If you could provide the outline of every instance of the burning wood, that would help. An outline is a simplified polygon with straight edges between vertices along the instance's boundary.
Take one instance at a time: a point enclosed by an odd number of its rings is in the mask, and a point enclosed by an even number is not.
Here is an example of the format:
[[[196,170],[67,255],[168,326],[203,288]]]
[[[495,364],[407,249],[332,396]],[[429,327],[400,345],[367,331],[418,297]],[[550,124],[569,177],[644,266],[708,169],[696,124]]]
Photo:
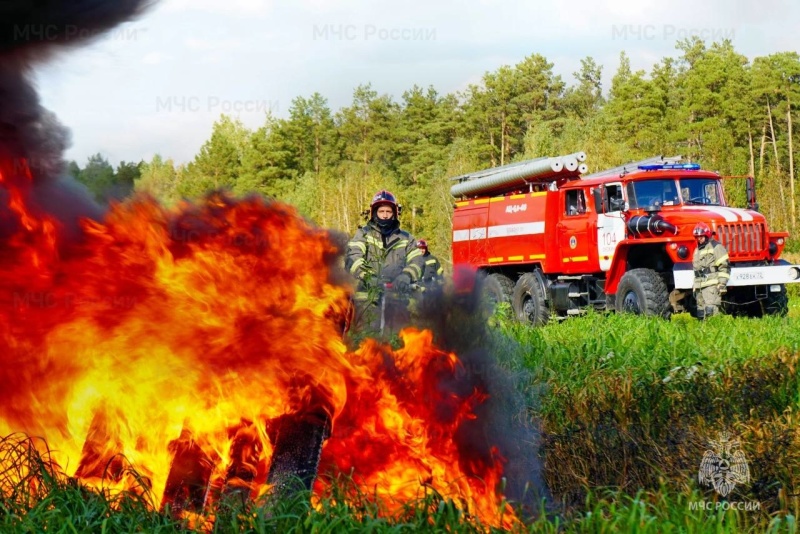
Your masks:
[[[323,443],[330,436],[330,417],[325,410],[319,409],[308,412],[281,416],[275,423],[275,446],[267,481],[276,493],[283,494],[291,493],[301,490],[311,490],[317,474]]]
[[[122,478],[124,467],[124,461],[122,457],[122,444],[118,434],[114,428],[114,422],[109,419],[105,410],[98,410],[92,420],[90,428],[82,449],[79,465],[74,475],[77,479],[91,479],[99,481],[104,479],[119,482]]]
[[[186,512],[201,513],[208,503],[219,499],[246,502],[265,481],[258,479],[263,449],[257,426],[244,420],[232,433],[230,448],[230,463],[225,473],[223,488],[214,496],[212,476],[222,459],[206,454],[188,429],[184,428],[179,439],[172,441],[169,446],[173,458],[162,501],[162,510],[169,508],[174,517],[180,517]],[[270,421],[267,431],[275,444],[266,483],[275,493],[282,496],[302,490],[310,491],[317,474],[323,443],[330,435],[330,417],[325,409],[319,408],[301,413],[287,414]]]
[[[222,498],[233,499],[238,499],[243,502],[249,499],[258,488],[259,475],[265,476],[262,459],[264,452],[264,447],[257,426],[251,422],[243,421],[241,425],[235,428],[232,434],[232,440],[230,452],[230,464],[226,472],[222,492]]]
[[[162,501],[162,510],[169,509],[174,517],[180,517],[184,511],[197,513],[202,512],[205,504],[212,472],[216,461],[207,455],[194,440],[191,431],[185,428],[181,433],[180,437],[169,444],[169,449],[174,455],[167,480]]]

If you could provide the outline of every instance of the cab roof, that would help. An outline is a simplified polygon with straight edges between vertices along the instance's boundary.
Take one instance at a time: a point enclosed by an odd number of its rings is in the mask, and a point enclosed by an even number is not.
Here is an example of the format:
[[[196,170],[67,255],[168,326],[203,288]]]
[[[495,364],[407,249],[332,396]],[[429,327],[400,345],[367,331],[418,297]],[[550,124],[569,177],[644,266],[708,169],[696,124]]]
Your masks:
[[[637,169],[633,171],[616,173],[568,181],[561,186],[562,189],[573,188],[582,188],[586,186],[596,186],[611,182],[627,182],[653,179],[672,178],[714,178],[719,179],[720,175],[715,172],[698,169],[659,169],[655,170]]]

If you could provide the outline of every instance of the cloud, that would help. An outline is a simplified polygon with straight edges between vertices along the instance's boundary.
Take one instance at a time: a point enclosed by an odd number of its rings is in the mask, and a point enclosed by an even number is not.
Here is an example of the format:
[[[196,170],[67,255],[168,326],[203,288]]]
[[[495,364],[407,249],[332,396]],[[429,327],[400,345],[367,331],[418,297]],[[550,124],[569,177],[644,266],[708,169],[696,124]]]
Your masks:
[[[241,47],[243,43],[239,40],[235,39],[216,39],[210,38],[202,39],[194,37],[190,37],[184,40],[184,45],[189,49],[195,51],[231,51]]]
[[[165,62],[171,59],[171,56],[165,54],[161,52],[150,52],[143,56],[141,62],[147,65],[157,65]]]
[[[295,0],[291,2],[245,0],[164,0],[128,26],[147,30],[123,32],[98,41],[87,49],[67,53],[37,75],[44,102],[73,132],[73,156],[80,161],[102,149],[130,162],[157,151],[180,162],[191,159],[211,132],[211,126],[223,110],[217,105],[210,114],[159,113],[142,122],[134,120],[155,110],[158,102],[204,102],[214,98],[232,105],[268,101],[277,117],[287,117],[292,99],[319,91],[334,111],[351,103],[353,88],[366,83],[398,100],[411,85],[432,86],[441,94],[462,90],[504,64],[512,65],[537,52],[554,64],[554,71],[570,85],[583,57],[591,56],[602,67],[605,90],[618,67],[620,51],[628,53],[633,68],[649,71],[664,57],[677,57],[676,41],[696,33],[709,42],[732,34],[735,50],[749,57],[800,48],[800,35],[788,21],[800,18],[800,2],[731,0],[622,1],[618,0],[482,0],[467,7],[455,0],[406,0],[405,4],[356,0]],[[240,117],[249,125],[263,124],[264,114],[244,111]],[[124,125],[125,134],[104,135],[103,130]]]
[[[165,3],[169,11],[174,12],[201,11],[207,13],[238,16],[263,15],[270,13],[273,7],[272,1],[268,0],[171,0]]]

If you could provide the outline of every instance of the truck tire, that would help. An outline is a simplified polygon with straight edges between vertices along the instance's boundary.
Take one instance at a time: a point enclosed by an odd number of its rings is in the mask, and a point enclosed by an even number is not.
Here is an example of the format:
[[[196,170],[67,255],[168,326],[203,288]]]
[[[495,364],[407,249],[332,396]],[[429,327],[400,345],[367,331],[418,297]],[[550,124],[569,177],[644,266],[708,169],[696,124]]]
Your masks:
[[[550,315],[550,311],[547,305],[541,276],[538,272],[524,273],[519,279],[514,287],[512,299],[512,308],[518,320],[523,323],[528,323],[534,326],[541,326],[547,323]]]
[[[785,285],[781,285],[781,290],[778,292],[769,292],[766,299],[761,302],[763,309],[763,315],[771,315],[786,316],[788,312],[788,296]]]
[[[626,272],[621,279],[617,289],[616,310],[621,313],[630,313],[668,318],[671,312],[668,296],[667,286],[660,274],[653,270],[644,268],[638,268]]]
[[[510,303],[514,287],[514,282],[509,277],[499,273],[493,273],[486,276],[482,283],[482,295],[485,301],[493,308],[498,304],[503,302]]]

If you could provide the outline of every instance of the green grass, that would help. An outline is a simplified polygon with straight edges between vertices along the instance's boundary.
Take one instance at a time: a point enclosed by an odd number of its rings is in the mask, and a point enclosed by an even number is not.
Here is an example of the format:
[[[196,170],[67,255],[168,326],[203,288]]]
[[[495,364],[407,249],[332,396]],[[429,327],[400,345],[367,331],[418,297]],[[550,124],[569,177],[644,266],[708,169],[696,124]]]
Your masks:
[[[688,531],[693,532],[796,531],[800,485],[800,430],[798,423],[800,384],[796,369],[800,360],[800,317],[797,299],[793,298],[788,318],[740,319],[721,315],[703,323],[683,314],[670,320],[595,313],[532,330],[501,318],[497,321],[506,338],[519,342],[506,348],[530,371],[529,403],[533,417],[540,417],[544,436],[545,475],[549,488],[564,506],[567,531]],[[688,510],[690,501],[716,501],[714,490],[698,487],[697,473],[709,440],[725,429],[739,436],[751,470],[751,485],[738,487],[728,498],[733,501],[759,502],[759,511]]]
[[[745,319],[722,316],[702,323],[683,315],[668,320],[595,313],[535,329],[515,324],[499,315],[491,319],[496,326],[490,338],[501,365],[513,373],[531,416],[539,421],[543,435],[544,476],[555,499],[546,512],[520,526],[520,532],[797,532],[797,518],[800,513],[800,380],[796,371],[800,362],[800,299],[792,296],[788,318]],[[34,467],[23,483],[9,488],[4,482],[10,473],[0,473],[0,532],[182,532],[187,525],[151,510],[146,496],[111,497],[85,489],[47,469],[47,462],[22,455]],[[310,507],[307,494],[276,503],[220,508],[212,532],[482,532],[454,503],[432,495],[409,504],[399,513],[388,517],[367,497],[344,500],[341,493]],[[696,475],[708,441],[724,429],[739,435],[752,474],[750,484],[738,485],[728,500],[759,505],[757,510],[715,509],[723,501],[712,489],[699,486]],[[0,449],[0,456],[27,450],[18,438]],[[712,503],[712,509],[696,509],[700,503]]]

